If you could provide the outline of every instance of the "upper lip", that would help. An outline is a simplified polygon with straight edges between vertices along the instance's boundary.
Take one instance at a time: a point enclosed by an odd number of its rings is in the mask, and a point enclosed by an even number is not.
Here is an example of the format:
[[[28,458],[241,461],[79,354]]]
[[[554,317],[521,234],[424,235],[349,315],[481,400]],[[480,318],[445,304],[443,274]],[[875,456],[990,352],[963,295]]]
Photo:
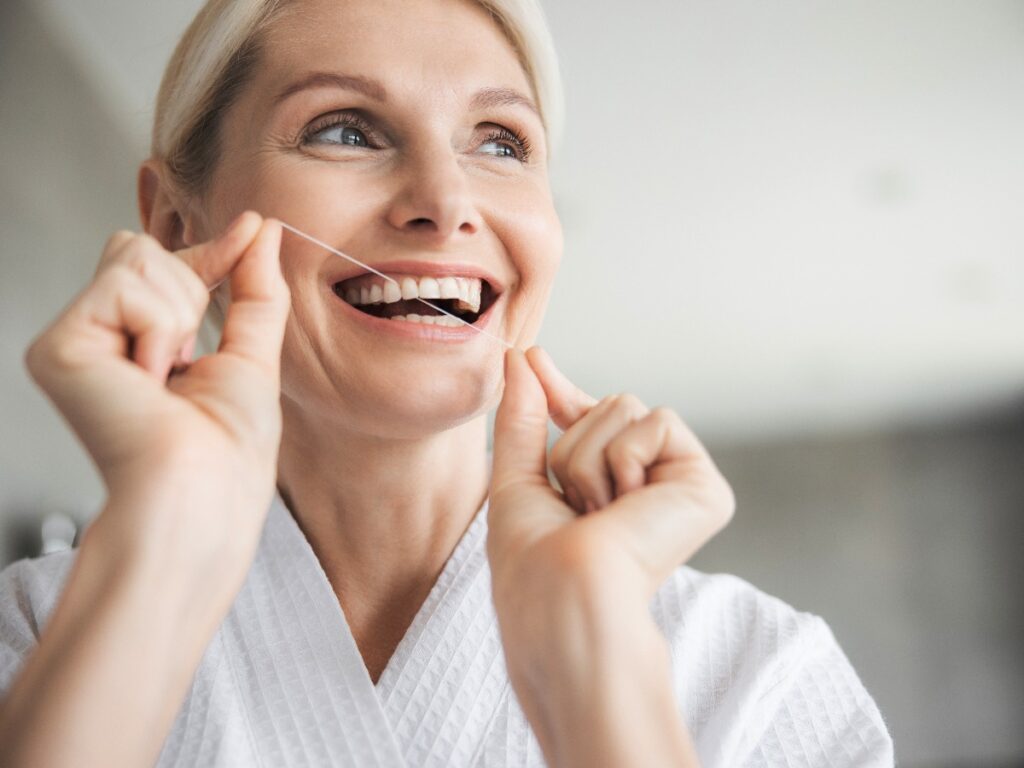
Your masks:
[[[474,263],[462,262],[440,262],[410,259],[402,259],[370,264],[373,269],[390,276],[442,277],[446,276],[477,277],[487,282],[496,295],[503,293],[504,285],[493,274]],[[328,278],[331,286],[349,279],[372,273],[353,264],[332,272]]]

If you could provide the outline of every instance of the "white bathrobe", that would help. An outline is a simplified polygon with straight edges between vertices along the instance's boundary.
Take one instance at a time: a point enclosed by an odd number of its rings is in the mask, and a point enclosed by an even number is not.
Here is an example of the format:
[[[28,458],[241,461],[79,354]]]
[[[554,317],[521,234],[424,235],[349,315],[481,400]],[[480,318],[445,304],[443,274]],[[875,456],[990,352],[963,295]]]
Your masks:
[[[544,766],[543,755],[509,683],[492,602],[486,552],[486,507],[480,511],[462,538],[376,686],[371,681],[332,588],[306,539],[279,497],[272,504],[256,558],[242,590],[208,648],[160,756],[159,766],[382,766],[389,768],[428,766]],[[693,737],[704,768],[742,768],[750,766],[893,766],[892,744],[882,717],[824,622],[760,592],[738,578],[678,568],[649,606],[671,646],[672,682],[681,715]],[[55,605],[74,557],[73,551],[15,563],[0,573],[0,691],[6,691]]]

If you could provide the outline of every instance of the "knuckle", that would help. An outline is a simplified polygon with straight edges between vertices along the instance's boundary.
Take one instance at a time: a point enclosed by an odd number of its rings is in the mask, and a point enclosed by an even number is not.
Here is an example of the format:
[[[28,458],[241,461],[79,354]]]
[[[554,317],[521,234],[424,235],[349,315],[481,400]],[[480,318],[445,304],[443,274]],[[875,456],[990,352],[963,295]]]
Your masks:
[[[651,410],[650,414],[652,418],[658,421],[672,424],[677,423],[681,424],[682,421],[676,411],[667,406],[657,406]]]
[[[615,395],[614,407],[616,411],[631,419],[635,419],[640,417],[647,413],[647,408],[643,402],[636,396],[631,393],[626,392]]]
[[[38,382],[43,363],[47,355],[45,348],[49,334],[44,333],[32,341],[26,350],[23,359],[25,367],[34,380]]]
[[[102,253],[106,255],[112,254],[120,249],[138,235],[134,232],[127,230],[117,230],[107,240],[103,248]]]

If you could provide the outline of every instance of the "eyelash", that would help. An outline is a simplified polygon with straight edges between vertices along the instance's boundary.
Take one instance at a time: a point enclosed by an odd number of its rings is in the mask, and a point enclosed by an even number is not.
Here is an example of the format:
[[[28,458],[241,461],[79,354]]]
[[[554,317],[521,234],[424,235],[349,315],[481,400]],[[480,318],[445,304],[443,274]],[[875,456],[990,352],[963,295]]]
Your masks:
[[[332,127],[350,127],[360,130],[365,136],[371,148],[374,146],[374,130],[370,123],[357,113],[349,112],[341,112],[326,116],[315,121],[303,132],[300,138],[300,146],[306,146],[316,143],[316,135]],[[492,126],[490,131],[481,143],[485,144],[495,142],[507,142],[513,146],[516,152],[516,159],[523,163],[527,162],[530,158],[532,153],[532,146],[530,140],[524,135],[501,126]]]

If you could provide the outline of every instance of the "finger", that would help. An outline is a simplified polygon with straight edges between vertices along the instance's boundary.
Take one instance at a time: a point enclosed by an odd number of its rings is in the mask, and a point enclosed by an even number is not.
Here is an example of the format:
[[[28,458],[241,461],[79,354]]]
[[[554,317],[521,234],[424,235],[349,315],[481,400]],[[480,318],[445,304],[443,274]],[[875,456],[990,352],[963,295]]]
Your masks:
[[[177,256],[201,279],[208,291],[212,290],[228,276],[261,230],[264,220],[258,213],[246,211],[233,221],[220,237],[176,252]]]
[[[597,400],[586,393],[570,381],[555,365],[550,356],[541,347],[533,347],[526,353],[528,360],[543,388],[547,401],[549,414],[558,428],[565,430],[580,419],[596,404]]]
[[[505,380],[503,396],[495,418],[491,494],[522,484],[536,484],[539,478],[547,486],[546,465],[547,423],[548,419],[547,404],[543,389],[521,351],[513,349],[505,353]]]
[[[116,264],[124,266],[136,272],[145,280],[152,290],[162,295],[169,306],[178,314],[181,327],[197,330],[209,299],[209,294],[205,286],[195,273],[177,257],[167,252],[158,241],[147,235],[130,235],[126,238],[120,238],[120,242],[112,238],[111,243],[118,245],[104,252],[103,260],[105,270]]]
[[[180,350],[194,330],[191,323],[184,323],[179,308],[174,306],[142,276],[125,265],[114,265],[98,278],[92,291],[85,296],[81,310],[88,313],[94,322],[109,329],[116,329],[120,338],[114,342],[122,355],[130,354],[133,361],[160,381],[164,381]]]
[[[657,576],[656,585],[675,567],[689,558],[708,540],[728,523],[735,511],[735,498],[729,485],[697,438],[674,412],[665,408],[658,408],[620,432],[608,445],[605,455],[620,495],[603,513],[627,532],[638,558]]]
[[[606,460],[606,448],[617,436],[648,413],[646,406],[637,398],[631,395],[620,395],[604,400],[572,428],[582,427],[569,452],[563,456],[559,456],[559,468],[552,467],[561,483],[564,475],[566,484],[574,488],[583,501],[585,508],[600,509],[608,505],[614,497],[615,491],[613,476]]]
[[[245,251],[231,273],[230,281],[231,299],[226,314],[220,347],[220,351],[241,356],[260,364],[276,374],[279,370],[282,343],[290,305],[290,295],[280,268],[280,250],[282,229],[279,222],[268,219],[263,224],[255,238]]]
[[[614,397],[609,397],[601,400],[583,416],[573,424],[557,439],[550,452],[548,462],[552,472],[560,485],[568,502],[579,514],[586,513],[586,502],[570,479],[568,469],[569,461],[579,441],[607,411],[611,407]]]
[[[96,276],[111,264],[116,257],[131,241],[137,237],[136,233],[126,230],[119,230],[110,236],[105,245],[95,271],[94,276]]]

